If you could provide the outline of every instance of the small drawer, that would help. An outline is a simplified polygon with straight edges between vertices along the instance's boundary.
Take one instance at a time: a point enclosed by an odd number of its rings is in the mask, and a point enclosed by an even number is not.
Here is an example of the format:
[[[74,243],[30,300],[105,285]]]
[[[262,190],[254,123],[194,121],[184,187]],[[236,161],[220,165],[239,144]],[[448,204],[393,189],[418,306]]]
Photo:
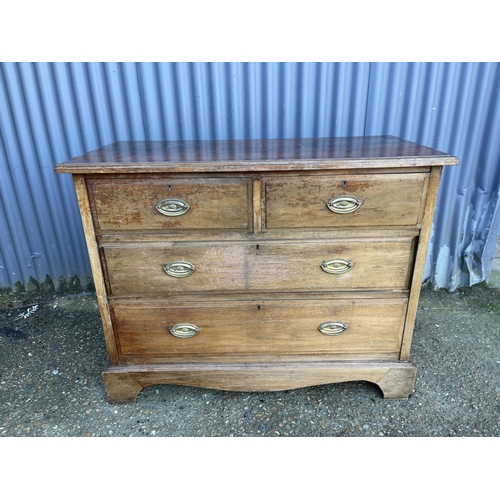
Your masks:
[[[267,229],[288,228],[313,228],[322,229],[338,227],[342,228],[372,226],[415,226],[420,224],[423,210],[423,203],[428,181],[428,174],[390,174],[384,175],[309,176],[272,178],[264,180],[264,224]]]
[[[92,178],[87,180],[96,227],[102,232],[127,231],[197,230],[248,230],[251,226],[252,215],[251,206],[251,183],[249,178],[196,178],[170,178],[123,179],[111,178],[97,179]]]
[[[146,360],[148,356],[182,356],[280,354],[336,354],[353,357],[370,355],[374,359],[397,359],[399,355],[407,299],[320,300],[271,300],[267,299],[250,301],[236,300],[229,302],[188,302],[153,304],[134,304],[116,303],[112,308],[119,346],[120,355],[139,360],[141,356]]]
[[[277,242],[257,241],[253,243],[187,243],[127,244],[103,246],[109,278],[110,294],[126,296],[135,295],[163,296],[168,293],[223,291],[308,291],[407,289],[413,242],[412,237],[380,241],[365,239],[345,241],[329,241]]]

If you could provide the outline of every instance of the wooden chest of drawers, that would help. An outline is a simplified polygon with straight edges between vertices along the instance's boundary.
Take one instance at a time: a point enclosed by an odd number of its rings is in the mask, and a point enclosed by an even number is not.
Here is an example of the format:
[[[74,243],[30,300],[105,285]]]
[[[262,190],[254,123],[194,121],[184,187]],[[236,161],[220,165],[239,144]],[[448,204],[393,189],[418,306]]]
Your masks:
[[[442,166],[458,164],[457,158],[393,136],[376,137],[229,141],[118,142],[55,166],[58,173],[73,173],[109,355],[109,366],[103,373],[109,402],[133,402],[141,388],[150,384],[180,384],[227,390],[250,391],[280,390],[345,381],[364,380],[378,384],[386,398],[407,398],[413,391],[416,369],[410,358],[412,333]]]

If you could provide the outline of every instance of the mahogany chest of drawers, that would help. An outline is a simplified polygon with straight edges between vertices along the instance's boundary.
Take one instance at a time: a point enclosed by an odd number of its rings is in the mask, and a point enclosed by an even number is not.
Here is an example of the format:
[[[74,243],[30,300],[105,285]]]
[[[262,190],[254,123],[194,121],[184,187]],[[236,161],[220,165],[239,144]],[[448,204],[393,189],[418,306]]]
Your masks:
[[[110,364],[103,374],[109,402],[133,402],[141,388],[151,384],[178,384],[237,391],[269,391],[356,380],[377,383],[386,398],[407,398],[413,391],[416,369],[410,358],[410,346],[442,166],[459,163],[456,157],[391,136],[375,137],[221,141],[117,142],[55,166],[58,173],[72,173],[86,237]]]

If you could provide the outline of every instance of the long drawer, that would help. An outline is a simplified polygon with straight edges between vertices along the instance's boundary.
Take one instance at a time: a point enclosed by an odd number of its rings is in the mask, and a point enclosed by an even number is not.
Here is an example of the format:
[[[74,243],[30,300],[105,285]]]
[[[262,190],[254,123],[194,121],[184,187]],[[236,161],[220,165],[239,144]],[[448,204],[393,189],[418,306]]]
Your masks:
[[[278,177],[264,180],[265,219],[264,224],[267,229],[282,228],[330,228],[337,227],[346,228],[360,226],[415,226],[421,222],[423,207],[422,203],[428,182],[428,174],[393,174],[389,175],[350,175]]]
[[[369,355],[373,358],[397,359],[399,353],[407,300],[403,298],[394,299],[324,300],[270,300],[263,297],[263,301],[199,302],[134,304],[114,303],[112,309],[120,356],[161,356],[198,355],[307,354]]]
[[[252,225],[251,196],[251,183],[250,178],[233,177],[229,178],[191,178],[164,177],[135,179],[105,178],[88,179],[88,183],[95,224],[100,231],[128,231],[203,230],[211,229],[228,230],[248,230]]]
[[[205,243],[134,243],[104,246],[110,292],[116,296],[137,295],[163,295],[170,292],[245,291],[318,291],[356,289],[407,289],[413,245],[413,238],[400,238],[389,240],[347,240],[288,242]]]

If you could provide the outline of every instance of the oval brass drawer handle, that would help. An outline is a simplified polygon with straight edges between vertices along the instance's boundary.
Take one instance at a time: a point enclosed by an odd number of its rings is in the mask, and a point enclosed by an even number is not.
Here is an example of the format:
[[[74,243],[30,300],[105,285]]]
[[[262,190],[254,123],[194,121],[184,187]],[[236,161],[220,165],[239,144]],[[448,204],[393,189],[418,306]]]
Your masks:
[[[164,215],[171,217],[183,215],[185,213],[189,210],[190,206],[188,203],[179,199],[169,198],[160,201],[156,206],[157,211]]]
[[[170,329],[170,333],[175,336],[179,338],[190,338],[195,336],[200,331],[199,327],[193,324],[187,323],[181,323],[175,325]]]
[[[333,258],[335,259],[325,260],[321,265],[322,270],[328,273],[333,274],[342,274],[348,272],[352,267],[352,262],[348,260],[340,258]]]
[[[166,273],[172,277],[181,278],[189,276],[194,272],[196,268],[192,263],[185,261],[175,261],[164,265],[163,268]]]
[[[335,336],[341,335],[343,333],[348,329],[348,325],[342,322],[336,321],[329,321],[322,323],[319,327],[320,332],[326,335]]]
[[[333,212],[340,214],[344,214],[353,212],[360,207],[362,202],[357,198],[353,196],[340,196],[333,198],[327,203],[327,207]]]

